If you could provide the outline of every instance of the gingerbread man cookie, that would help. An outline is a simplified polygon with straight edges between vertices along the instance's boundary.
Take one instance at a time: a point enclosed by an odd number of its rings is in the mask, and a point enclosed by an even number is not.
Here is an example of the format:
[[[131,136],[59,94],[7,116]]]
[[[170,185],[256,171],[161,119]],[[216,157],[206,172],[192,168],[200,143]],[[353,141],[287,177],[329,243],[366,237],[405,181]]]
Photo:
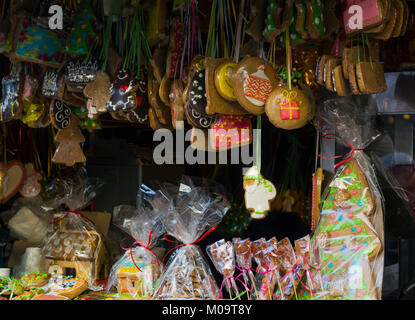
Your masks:
[[[105,108],[110,112],[114,112],[131,110],[135,108],[137,103],[136,98],[136,92],[138,88],[138,82],[133,76],[130,71],[126,70],[122,70],[118,72],[115,82],[110,86],[111,97]]]
[[[254,166],[247,171],[243,178],[243,184],[245,192],[245,203],[246,207],[251,213],[251,217],[255,219],[261,219],[265,218],[268,211],[270,211],[270,203],[276,196],[276,189],[274,185],[269,181],[263,178],[263,177],[256,166]]]

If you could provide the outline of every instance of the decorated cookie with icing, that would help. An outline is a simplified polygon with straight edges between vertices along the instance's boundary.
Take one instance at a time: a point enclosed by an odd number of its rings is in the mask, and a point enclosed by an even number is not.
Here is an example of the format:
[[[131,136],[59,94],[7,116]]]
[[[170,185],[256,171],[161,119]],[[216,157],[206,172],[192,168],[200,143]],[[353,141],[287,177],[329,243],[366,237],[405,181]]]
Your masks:
[[[263,59],[254,57],[249,57],[242,60],[236,67],[232,76],[232,86],[234,90],[236,98],[243,108],[255,115],[263,114],[265,110],[265,104],[272,91],[277,85],[276,72],[269,63],[267,64]]]
[[[72,299],[78,296],[84,292],[88,287],[88,283],[83,279],[79,278],[70,278],[72,279],[67,279],[60,282],[54,285],[50,288],[50,292],[51,294],[55,294],[67,297],[67,298]]]
[[[98,68],[98,63],[99,62],[95,61],[71,60],[66,63],[63,68],[64,72],[64,77],[66,85],[69,87],[70,91],[75,91],[82,92],[84,89],[86,84],[94,81],[95,80]]]
[[[109,78],[108,74],[102,71],[98,71],[95,80],[87,84],[84,89],[84,94],[87,98],[92,100],[92,104],[96,109],[100,113],[104,113],[107,111],[106,106],[111,97],[110,87],[111,85],[110,76]]]
[[[115,82],[110,86],[111,97],[106,107],[108,111],[113,112],[132,110],[136,107],[136,92],[138,88],[138,82],[133,76],[130,71],[126,70],[122,70],[118,72]]]
[[[375,261],[382,249],[382,243],[372,223],[375,209],[373,196],[364,173],[356,160],[353,159],[340,168],[339,172],[329,186],[329,191],[323,202],[320,218],[312,239],[315,244],[318,254],[319,268],[322,274],[323,291],[324,295],[321,299],[364,300],[378,298],[378,293],[375,287],[374,278]]]
[[[276,127],[288,130],[297,129],[306,125],[313,115],[313,108],[309,99],[303,91],[296,88],[289,89],[289,87],[281,86],[273,90],[268,99],[266,105],[265,110],[269,120]]]
[[[45,74],[43,78],[42,89],[42,93],[45,97],[50,98],[57,98],[63,94],[64,87],[63,82],[63,77],[58,74],[55,70],[51,69],[45,73]]]
[[[215,85],[217,90],[222,97],[223,98],[230,101],[236,101],[235,93],[232,86],[232,74],[237,64],[234,62],[224,62],[216,69],[215,74]]]
[[[225,58],[218,58],[216,59],[208,57],[203,60],[203,64],[205,68],[205,74],[206,96],[207,98],[206,113],[210,115],[219,114],[234,114],[236,115],[249,113],[236,101],[236,98],[233,102],[228,99],[224,99],[217,88],[215,81],[216,70],[217,71],[219,67],[225,63],[232,63],[233,60]]]
[[[263,177],[256,166],[254,166],[247,171],[243,178],[243,185],[245,192],[245,203],[246,207],[251,213],[251,217],[255,219],[261,219],[265,218],[267,213],[271,208],[270,203],[277,195],[275,186],[269,181],[263,178]]]
[[[37,89],[38,89],[39,83],[37,79],[30,75],[26,75],[24,78],[24,86],[23,90],[22,97],[23,102],[31,102],[36,93]]]
[[[22,283],[29,287],[41,287],[47,284],[50,277],[50,274],[42,272],[35,272],[37,273],[32,273],[23,275],[20,280],[22,281]]]
[[[6,173],[5,175],[7,178],[6,182],[3,188],[3,193],[2,202],[5,203],[15,195],[20,189],[25,179],[25,167],[19,160],[14,160],[7,163],[8,164],[0,163],[0,170]]]
[[[196,113],[206,115],[206,107],[207,103],[206,94],[205,73],[205,69],[198,69],[195,73],[192,79],[191,85],[190,86],[188,96],[189,94],[189,102],[190,106]]]
[[[22,82],[18,74],[13,73],[2,79],[2,96],[3,98],[0,107],[0,121],[7,122],[20,116],[23,106],[20,100],[20,96],[22,88]]]
[[[42,175],[35,170],[33,163],[29,163],[25,165],[25,179],[22,186],[21,185],[20,193],[23,197],[28,198],[32,198],[37,196],[41,193],[42,189],[42,187],[39,182],[42,178]]]
[[[251,122],[250,118],[242,115],[226,115],[218,114],[216,117],[214,122],[211,127],[210,134],[211,135],[210,140],[212,147],[218,150],[224,150],[233,148],[238,147],[252,143],[252,131]]]
[[[70,107],[60,100],[54,100],[51,102],[50,111],[50,115],[52,123],[57,129],[65,129],[69,127],[72,112]]]
[[[213,122],[214,122],[215,116],[211,116],[204,114],[202,114],[198,112],[191,107],[189,103],[188,102],[185,106],[185,112],[186,118],[191,126],[201,129],[206,129],[210,128]]]

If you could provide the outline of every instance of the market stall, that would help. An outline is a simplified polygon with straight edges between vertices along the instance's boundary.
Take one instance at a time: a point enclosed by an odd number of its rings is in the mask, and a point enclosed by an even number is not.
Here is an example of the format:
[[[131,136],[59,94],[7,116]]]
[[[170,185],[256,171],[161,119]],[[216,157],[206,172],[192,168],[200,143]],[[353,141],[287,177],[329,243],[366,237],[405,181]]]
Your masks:
[[[0,73],[2,89],[0,95],[0,300],[380,300],[412,297],[415,280],[413,270],[414,206],[414,147],[415,2],[411,0],[253,0],[156,0],[50,0],[46,1],[0,0]]]

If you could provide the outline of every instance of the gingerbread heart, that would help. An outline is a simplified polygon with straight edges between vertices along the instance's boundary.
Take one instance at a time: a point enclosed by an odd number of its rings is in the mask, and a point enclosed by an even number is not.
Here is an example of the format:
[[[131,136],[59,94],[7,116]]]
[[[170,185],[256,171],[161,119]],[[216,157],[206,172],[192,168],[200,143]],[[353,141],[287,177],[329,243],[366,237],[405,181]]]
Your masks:
[[[251,122],[250,118],[242,115],[226,115],[218,114],[216,118],[209,131],[210,135],[210,140],[212,147],[218,150],[225,150],[238,147],[252,143],[252,131]]]
[[[20,189],[25,179],[25,167],[20,161],[14,160],[7,163],[9,164],[0,163],[0,169],[6,172],[6,182],[5,187],[3,191],[3,195],[2,202],[4,203],[11,199]]]
[[[282,86],[271,92],[266,104],[265,111],[270,122],[276,127],[288,130],[297,129],[306,125],[313,115],[313,106],[306,94],[303,91],[296,88],[289,89],[288,87]]]

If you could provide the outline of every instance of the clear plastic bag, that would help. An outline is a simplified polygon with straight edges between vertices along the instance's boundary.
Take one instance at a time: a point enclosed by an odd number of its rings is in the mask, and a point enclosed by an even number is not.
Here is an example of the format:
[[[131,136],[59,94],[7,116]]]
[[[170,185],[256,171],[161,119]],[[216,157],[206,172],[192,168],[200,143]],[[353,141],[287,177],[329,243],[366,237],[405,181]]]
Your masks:
[[[142,195],[159,215],[167,233],[172,237],[180,241],[166,264],[165,269],[155,289],[154,297],[160,299],[218,299],[219,291],[207,262],[197,243],[202,237],[215,229],[231,205],[226,197],[224,188],[220,185],[212,182],[184,176],[178,184],[163,183],[152,189],[157,190],[154,194],[144,193]],[[166,238],[172,242],[176,241]]]
[[[113,220],[114,224],[130,234],[135,241],[131,247],[126,249],[124,254],[113,266],[107,284],[107,293],[115,290],[121,295],[126,294],[135,298],[150,298],[153,294],[155,285],[162,272],[162,264],[156,253],[152,250],[155,246],[159,238],[164,232],[164,228],[156,214],[142,207],[137,209],[129,206],[120,206],[114,208]]]
[[[102,289],[101,282],[105,281],[109,273],[109,259],[103,236],[96,230],[94,222],[78,211],[87,206],[96,194],[98,188],[102,182],[77,175],[74,178],[54,181],[48,188],[49,193],[53,195],[52,200],[44,204],[43,209],[51,212],[50,225],[42,246],[42,251],[45,256],[48,271],[51,275],[51,283],[61,283],[75,277],[80,287],[85,286],[80,282],[85,281],[89,289],[97,291]],[[57,290],[65,290],[57,285]]]
[[[383,199],[370,159],[366,156],[363,150],[380,135],[373,127],[372,108],[359,106],[355,99],[364,99],[353,97],[326,101],[319,115],[319,121],[322,125],[323,138],[335,128],[336,138],[344,143],[350,149],[350,153],[336,165],[337,171],[322,197],[321,212],[320,217],[311,240],[311,256],[310,267],[314,285],[313,299],[357,299],[361,300],[370,299],[381,299],[384,254]]]

